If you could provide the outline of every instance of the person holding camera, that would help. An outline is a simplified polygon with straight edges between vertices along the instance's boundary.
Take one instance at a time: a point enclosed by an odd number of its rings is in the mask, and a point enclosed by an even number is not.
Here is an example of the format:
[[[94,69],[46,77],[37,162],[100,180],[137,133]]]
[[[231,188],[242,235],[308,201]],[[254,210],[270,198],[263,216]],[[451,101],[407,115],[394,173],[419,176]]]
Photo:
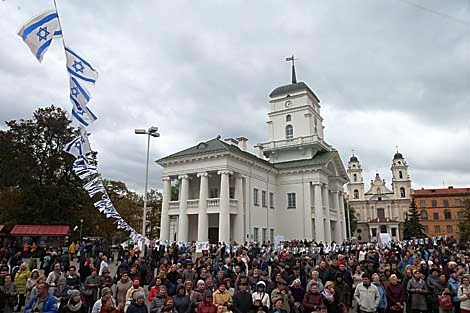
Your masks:
[[[39,282],[36,287],[37,289],[37,295],[33,296],[28,304],[25,309],[24,313],[58,313],[57,305],[57,301],[55,297],[49,294],[48,290],[49,288],[48,284],[44,282]]]

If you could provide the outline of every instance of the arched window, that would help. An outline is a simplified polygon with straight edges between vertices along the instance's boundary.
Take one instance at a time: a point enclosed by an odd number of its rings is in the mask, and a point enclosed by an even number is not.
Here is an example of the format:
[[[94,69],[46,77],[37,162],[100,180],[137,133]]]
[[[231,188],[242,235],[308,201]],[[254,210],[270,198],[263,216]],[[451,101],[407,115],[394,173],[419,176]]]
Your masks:
[[[383,233],[387,233],[387,227],[385,225],[381,225],[380,228],[380,232]]]
[[[286,122],[290,122],[291,120],[291,115],[289,114],[287,115],[286,116]]]
[[[428,214],[426,210],[422,210],[421,213],[421,219],[424,220],[428,220]]]
[[[399,171],[399,178],[402,179],[403,177],[402,171]]]
[[[381,189],[379,188],[377,188],[377,194],[381,194]]]
[[[294,135],[293,132],[293,126],[291,125],[287,125],[285,129],[286,139],[292,139]]]
[[[401,198],[405,198],[406,197],[405,190],[402,186],[400,189],[400,196]]]
[[[359,192],[356,188],[353,192],[354,192],[354,199],[359,199]]]
[[[357,174],[354,174],[353,177],[354,182],[357,182]]]
[[[446,220],[450,220],[452,218],[451,215],[451,211],[449,209],[445,209],[447,210],[444,210],[444,217]]]

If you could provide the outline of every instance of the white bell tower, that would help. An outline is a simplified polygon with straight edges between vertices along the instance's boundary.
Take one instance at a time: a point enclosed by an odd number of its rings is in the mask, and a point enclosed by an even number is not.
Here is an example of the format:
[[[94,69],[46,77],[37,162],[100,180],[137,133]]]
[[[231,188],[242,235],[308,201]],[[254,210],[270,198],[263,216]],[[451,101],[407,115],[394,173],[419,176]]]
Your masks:
[[[404,158],[402,154],[397,150],[393,158],[392,163],[391,169],[392,173],[392,187],[394,194],[395,198],[409,199],[411,190],[411,180],[410,176],[408,172],[408,165]]]
[[[268,115],[269,142],[263,143],[259,145],[263,150],[264,155],[273,163],[311,158],[319,151],[330,151],[333,149],[324,140],[324,132],[323,119],[320,113],[320,100],[305,82],[297,82],[294,62],[295,58],[293,56],[285,60],[292,61],[292,84],[281,86],[274,89],[270,94],[270,111]]]
[[[365,199],[364,192],[364,186],[362,172],[363,171],[360,163],[357,157],[353,154],[350,159],[348,163],[348,167],[347,172],[349,177],[349,181],[347,185],[348,187],[348,193],[349,201],[356,201]]]

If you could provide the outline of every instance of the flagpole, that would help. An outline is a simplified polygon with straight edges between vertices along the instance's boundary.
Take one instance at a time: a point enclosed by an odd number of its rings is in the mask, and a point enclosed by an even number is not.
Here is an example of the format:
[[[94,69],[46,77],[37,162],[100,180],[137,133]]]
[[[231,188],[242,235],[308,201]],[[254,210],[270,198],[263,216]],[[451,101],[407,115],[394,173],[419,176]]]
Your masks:
[[[57,5],[56,0],[53,0],[57,15],[58,23],[62,33],[62,36],[61,36],[64,48],[64,53],[66,56],[66,52],[65,48],[66,46],[65,42],[63,29],[61,23]]]

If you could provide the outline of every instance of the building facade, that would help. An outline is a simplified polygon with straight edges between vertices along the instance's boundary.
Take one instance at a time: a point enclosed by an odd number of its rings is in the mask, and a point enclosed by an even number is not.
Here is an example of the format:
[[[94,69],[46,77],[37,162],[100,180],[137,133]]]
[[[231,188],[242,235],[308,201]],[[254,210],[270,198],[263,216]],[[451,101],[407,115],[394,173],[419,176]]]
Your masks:
[[[439,189],[423,189],[413,191],[413,196],[416,202],[416,204],[421,214],[421,223],[425,228],[425,232],[428,237],[447,236],[451,236],[458,237],[459,226],[459,222],[462,218],[465,201],[470,199],[470,188],[454,188],[451,185],[447,188]]]
[[[246,137],[222,139],[220,137],[199,143],[192,147],[163,158],[156,162],[163,167],[163,192],[160,240],[225,242],[264,241],[273,241],[276,236],[286,239],[305,239],[326,242],[336,241],[341,242],[346,236],[346,229],[343,196],[343,186],[347,181],[347,174],[337,151],[325,141],[323,121],[320,112],[320,101],[311,89],[303,82],[296,82],[295,75],[291,84],[275,88],[269,96],[270,109],[268,115],[269,141],[255,145],[255,152],[248,151]],[[171,190],[178,186],[178,197],[171,200]]]
[[[380,233],[388,233],[394,241],[399,241],[401,238],[402,227],[406,213],[409,209],[411,198],[411,181],[408,169],[408,165],[401,153],[397,152],[393,158],[391,167],[392,177],[391,189],[387,187],[385,180],[380,177],[378,172],[373,180],[371,180],[370,187],[367,191],[364,189],[363,174],[363,170],[358,158],[354,155],[349,159],[347,172],[349,178],[348,187],[348,207],[354,209],[358,222],[358,226],[354,237],[360,241],[379,241]]]

